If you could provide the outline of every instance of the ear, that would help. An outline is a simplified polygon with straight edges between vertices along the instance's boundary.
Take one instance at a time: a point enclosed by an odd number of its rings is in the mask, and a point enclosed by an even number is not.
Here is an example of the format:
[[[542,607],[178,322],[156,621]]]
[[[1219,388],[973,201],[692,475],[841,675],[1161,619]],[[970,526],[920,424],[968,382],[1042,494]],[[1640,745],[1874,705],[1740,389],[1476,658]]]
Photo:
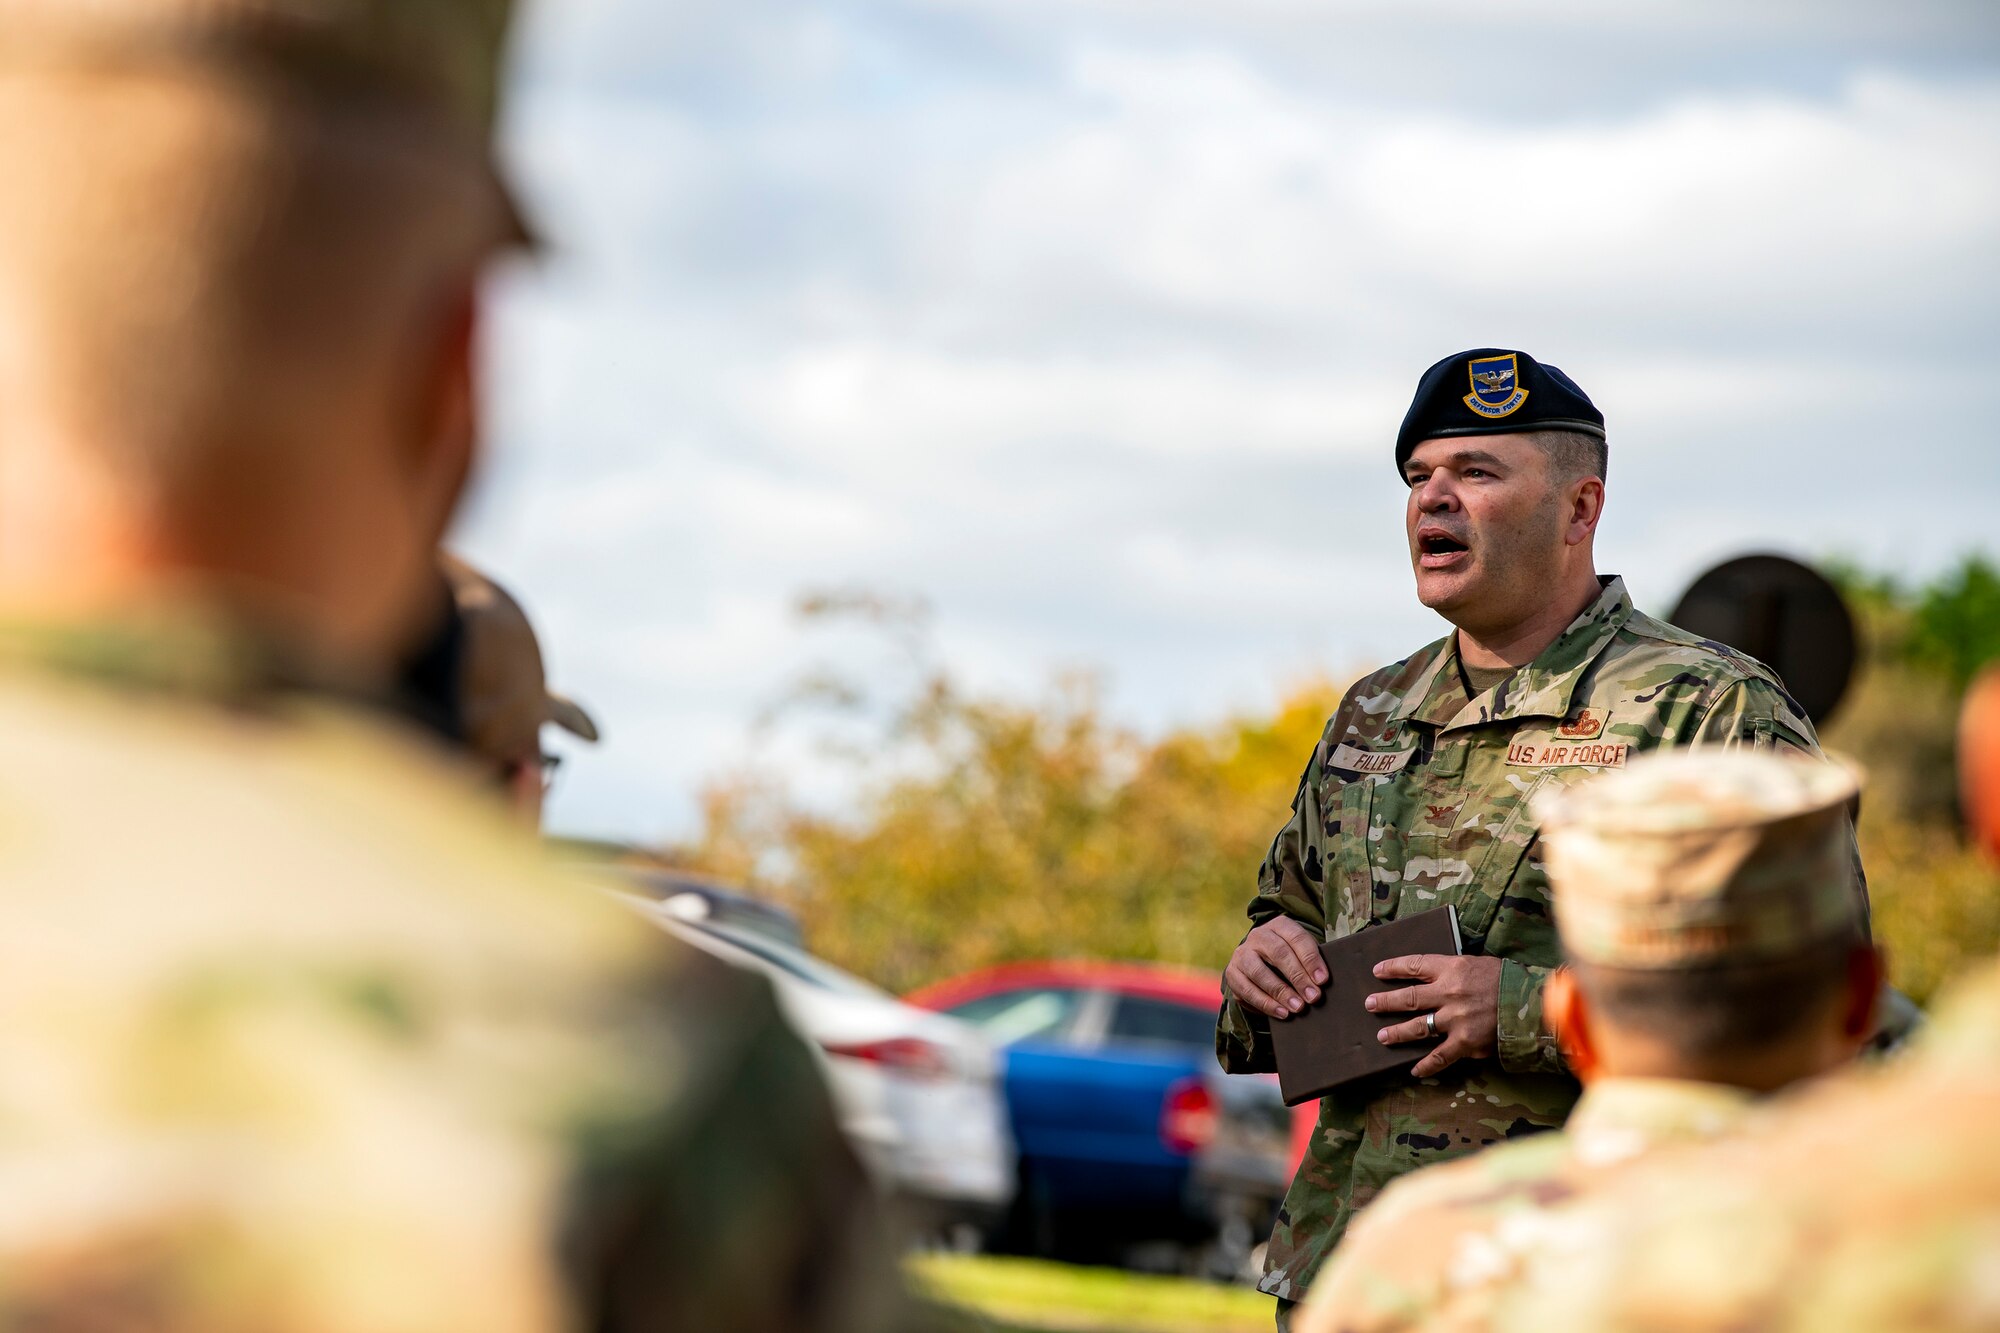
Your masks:
[[[506,803],[522,824],[538,830],[542,821],[546,790],[541,762],[513,764],[507,776]]]
[[[1582,1082],[1589,1083],[1597,1076],[1600,1063],[1589,1028],[1588,1005],[1571,968],[1564,966],[1552,973],[1545,982],[1543,995],[1544,1017],[1554,1033],[1572,1073]]]
[[[1568,520],[1565,536],[1566,543],[1572,546],[1581,545],[1591,539],[1601,519],[1605,500],[1604,481],[1593,476],[1572,484],[1568,509]]]
[[[480,310],[476,280],[468,276],[447,298],[429,354],[429,368],[419,402],[419,415],[412,437],[411,470],[424,515],[434,531],[430,533],[432,544],[442,539],[468,483],[477,455],[479,435],[478,359]]]
[[[1882,954],[1872,945],[1859,945],[1850,952],[1847,962],[1847,981],[1841,1027],[1842,1035],[1858,1049],[1873,1037],[1879,1015],[1881,995],[1886,971]]]

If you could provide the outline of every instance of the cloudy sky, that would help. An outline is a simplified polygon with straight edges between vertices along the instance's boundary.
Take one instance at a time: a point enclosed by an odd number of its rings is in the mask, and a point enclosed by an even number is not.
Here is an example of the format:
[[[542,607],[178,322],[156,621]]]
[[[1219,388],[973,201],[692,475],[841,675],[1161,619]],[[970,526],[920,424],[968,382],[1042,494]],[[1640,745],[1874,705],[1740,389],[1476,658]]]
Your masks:
[[[753,719],[821,649],[790,613],[801,590],[848,585],[929,598],[942,658],[983,686],[1027,692],[1064,666],[1101,667],[1118,715],[1149,730],[1267,704],[1289,680],[1396,658],[1442,630],[1413,600],[1389,441],[1421,368],[1467,345],[1519,345],[1571,372],[1608,414],[1614,463],[1600,561],[1659,611],[1709,562],[1752,548],[1845,555],[1920,574],[2000,536],[2000,11],[1985,0],[1768,0],[1608,5],[1594,0],[553,0],[530,12],[519,51],[507,150],[555,253],[497,282],[490,408],[495,457],[458,541],[524,594],[549,641],[556,680],[600,712],[609,743],[571,758],[553,815],[563,829],[640,838],[687,832],[699,781],[754,754]]]

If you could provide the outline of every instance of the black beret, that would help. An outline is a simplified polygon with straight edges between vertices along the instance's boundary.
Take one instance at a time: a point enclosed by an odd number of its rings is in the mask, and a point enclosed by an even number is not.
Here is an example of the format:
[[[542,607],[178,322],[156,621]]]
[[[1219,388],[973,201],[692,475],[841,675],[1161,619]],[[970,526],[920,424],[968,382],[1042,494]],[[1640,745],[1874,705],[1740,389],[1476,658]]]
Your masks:
[[[1426,370],[1397,437],[1396,460],[1399,480],[1410,454],[1420,442],[1438,437],[1521,433],[1542,430],[1567,430],[1605,439],[1604,417],[1575,382],[1554,366],[1542,364],[1524,352],[1490,347],[1455,353]]]

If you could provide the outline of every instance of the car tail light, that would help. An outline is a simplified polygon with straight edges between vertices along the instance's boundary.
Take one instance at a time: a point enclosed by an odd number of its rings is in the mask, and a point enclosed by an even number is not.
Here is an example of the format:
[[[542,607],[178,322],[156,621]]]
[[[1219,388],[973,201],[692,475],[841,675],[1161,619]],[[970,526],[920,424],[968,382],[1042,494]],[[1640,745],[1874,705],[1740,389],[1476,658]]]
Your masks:
[[[1191,1155],[1206,1147],[1216,1136],[1219,1116],[1215,1098],[1205,1082],[1196,1076],[1180,1080],[1171,1086],[1164,1101],[1160,1130],[1162,1141],[1169,1150],[1182,1155]]]
[[[916,1038],[895,1038],[877,1041],[847,1044],[831,1043],[822,1046],[828,1055],[874,1063],[908,1076],[928,1080],[944,1080],[952,1075],[952,1063],[948,1052],[938,1045]]]

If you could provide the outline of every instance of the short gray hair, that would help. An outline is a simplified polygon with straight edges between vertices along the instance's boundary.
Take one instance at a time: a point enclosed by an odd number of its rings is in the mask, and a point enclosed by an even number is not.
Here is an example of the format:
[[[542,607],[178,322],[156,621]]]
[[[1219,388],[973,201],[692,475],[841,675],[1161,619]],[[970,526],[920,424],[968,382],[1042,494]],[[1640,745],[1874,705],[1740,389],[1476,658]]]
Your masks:
[[[1608,467],[1608,448],[1605,439],[1576,431],[1564,430],[1542,430],[1528,433],[1529,438],[1544,450],[1550,461],[1550,476],[1558,482],[1567,483],[1587,477],[1606,478]]]

